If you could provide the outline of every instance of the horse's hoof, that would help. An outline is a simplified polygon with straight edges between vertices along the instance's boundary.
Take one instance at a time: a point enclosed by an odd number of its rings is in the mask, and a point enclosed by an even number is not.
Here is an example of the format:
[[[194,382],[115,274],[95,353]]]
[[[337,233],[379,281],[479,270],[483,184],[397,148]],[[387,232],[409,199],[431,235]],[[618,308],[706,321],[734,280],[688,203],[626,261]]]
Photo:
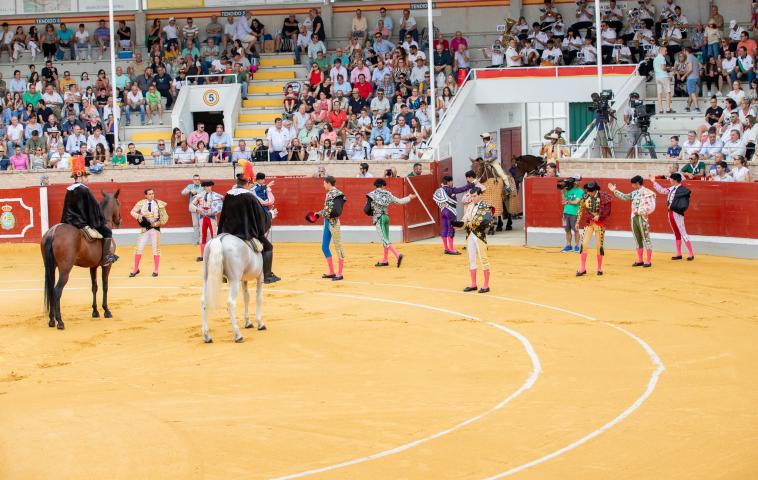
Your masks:
[[[267,329],[266,325],[261,325],[256,328],[260,331],[267,330]]]
[[[60,321],[57,325],[57,329],[62,330],[64,330],[65,327],[63,323],[61,322]]]
[[[204,343],[209,344],[209,343],[213,343],[213,339],[211,337],[208,337],[204,338]]]
[[[97,310],[93,310],[92,314],[92,318],[99,318],[100,316],[99,312]]]
[[[104,317],[107,318],[112,318],[112,314],[109,310],[105,310],[104,313]]]
[[[243,343],[244,341],[244,337],[241,336],[237,338],[233,341],[236,343]]]
[[[248,323],[245,324],[244,328],[248,329],[253,328],[254,325],[253,324],[248,322]]]
[[[48,323],[48,326],[51,328],[55,327],[55,322],[54,320],[50,320]]]

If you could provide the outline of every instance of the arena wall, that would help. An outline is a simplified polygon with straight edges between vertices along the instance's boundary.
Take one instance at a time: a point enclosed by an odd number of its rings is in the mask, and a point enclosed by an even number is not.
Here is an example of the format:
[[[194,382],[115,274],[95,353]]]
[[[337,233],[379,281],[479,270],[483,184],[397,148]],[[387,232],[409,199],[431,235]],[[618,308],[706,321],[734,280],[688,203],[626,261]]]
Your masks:
[[[686,213],[686,228],[692,239],[696,252],[752,258],[758,258],[758,183],[727,183],[696,181],[685,183],[692,193],[689,209]],[[525,203],[525,241],[526,245],[557,246],[564,244],[564,234],[561,224],[562,215],[561,192],[556,189],[557,179],[532,177],[524,181],[523,192]],[[633,248],[630,227],[630,203],[614,198],[611,217],[607,221],[606,245],[610,248]],[[668,221],[665,196],[657,195],[657,209],[650,218],[655,250],[671,250],[673,246],[671,231]],[[622,192],[632,191],[628,180],[608,178],[593,178],[606,192],[608,183],[615,183]],[[658,180],[667,186],[668,180]],[[591,179],[584,177],[582,184]],[[652,188],[648,181],[645,186]]]
[[[0,207],[4,221],[0,221],[0,242],[37,242],[48,227],[58,223],[61,216],[67,185],[52,185],[48,187],[29,187],[17,189],[0,189]],[[192,223],[188,208],[188,199],[179,193],[188,183],[187,179],[143,182],[114,182],[102,185],[92,184],[92,191],[99,197],[102,191],[110,193],[120,190],[122,226],[116,232],[117,238],[132,242],[138,227],[130,212],[135,203],[144,198],[144,188],[154,188],[157,198],[166,202],[170,222],[163,232],[164,240],[169,237],[169,243],[191,243]],[[321,225],[309,225],[305,220],[305,213],[322,209],[325,194],[322,180],[310,177],[269,177],[276,182],[274,188],[278,215],[274,222],[277,241],[320,241]],[[387,178],[388,189],[399,197],[414,193],[420,198],[407,205],[392,205],[389,211],[393,224],[392,236],[394,241],[411,241],[438,235],[437,208],[431,200],[433,191],[438,185],[437,177],[430,174],[411,178]],[[367,242],[377,240],[370,218],[363,213],[365,194],[373,189],[373,178],[339,178],[338,185],[348,199],[341,221],[344,227],[347,241]],[[215,178],[217,192],[224,193],[230,189],[234,182],[228,178]]]

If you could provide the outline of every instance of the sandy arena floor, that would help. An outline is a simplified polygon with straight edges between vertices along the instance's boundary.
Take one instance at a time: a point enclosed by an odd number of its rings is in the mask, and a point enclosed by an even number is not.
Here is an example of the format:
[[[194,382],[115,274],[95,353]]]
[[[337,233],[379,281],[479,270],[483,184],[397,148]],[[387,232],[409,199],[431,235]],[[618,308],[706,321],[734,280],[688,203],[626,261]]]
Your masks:
[[[42,265],[38,245],[0,246],[0,292],[4,301],[0,321],[0,479],[220,479],[311,478],[348,479],[480,479],[508,477],[522,479],[758,479],[758,289],[758,262],[701,256],[694,262],[671,262],[663,253],[654,258],[654,269],[631,269],[632,252],[609,252],[604,277],[574,278],[578,255],[504,246],[492,248],[493,274],[491,295],[462,294],[468,276],[466,257],[443,257],[435,245],[399,246],[408,255],[402,268],[373,268],[379,246],[347,246],[346,282],[335,284],[319,279],[324,264],[318,245],[278,245],[275,269],[285,280],[265,290],[264,315],[268,331],[243,330],[247,341],[235,345],[225,313],[216,311],[211,326],[215,344],[201,343],[199,310],[200,264],[194,262],[196,247],[165,246],[160,277],[127,278],[132,251],[125,248],[112,276],[110,303],[115,319],[91,319],[88,271],[78,268],[63,297],[65,332],[49,328],[42,312]],[[146,254],[141,271],[150,272],[152,259]]]

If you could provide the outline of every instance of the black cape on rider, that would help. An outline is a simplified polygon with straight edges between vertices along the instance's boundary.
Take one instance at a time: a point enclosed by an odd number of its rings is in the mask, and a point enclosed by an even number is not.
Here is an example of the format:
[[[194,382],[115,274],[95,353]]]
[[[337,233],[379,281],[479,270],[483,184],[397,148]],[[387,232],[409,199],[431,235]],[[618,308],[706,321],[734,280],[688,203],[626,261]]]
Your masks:
[[[272,273],[273,253],[273,246],[266,236],[271,226],[271,215],[265,211],[254,193],[249,187],[254,177],[251,163],[241,159],[240,164],[243,168],[243,173],[237,175],[237,185],[227,192],[223,202],[218,225],[218,234],[226,233],[237,237],[245,241],[249,241],[255,238],[263,245],[262,257],[263,261],[264,283],[272,283],[281,279]]]
[[[84,182],[89,174],[84,166],[84,159],[78,156],[73,159],[72,173],[71,177],[74,178],[74,183],[68,187],[64,201],[62,214],[61,223],[68,224],[80,229],[88,226],[100,233],[104,240],[102,266],[108,266],[119,258],[113,254],[114,249],[111,229],[107,227],[105,218],[99,203],[89,188]]]

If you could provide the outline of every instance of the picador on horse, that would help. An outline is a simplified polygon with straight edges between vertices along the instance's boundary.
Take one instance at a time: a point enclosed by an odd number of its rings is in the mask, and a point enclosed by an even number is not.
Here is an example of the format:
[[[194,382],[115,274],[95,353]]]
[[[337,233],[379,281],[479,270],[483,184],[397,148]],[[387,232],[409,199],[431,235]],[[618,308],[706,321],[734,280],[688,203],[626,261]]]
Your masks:
[[[80,156],[73,157],[72,177],[75,182],[68,187],[64,202],[61,223],[71,225],[79,229],[84,230],[85,234],[91,238],[98,237],[92,234],[93,229],[102,236],[103,242],[101,266],[107,266],[119,259],[115,254],[115,243],[112,237],[112,230],[106,226],[106,220],[99,203],[87,185],[89,173],[84,166],[84,158]]]
[[[281,280],[272,272],[273,254],[273,246],[266,236],[266,232],[271,228],[271,214],[264,210],[251,188],[251,183],[254,179],[252,164],[246,161],[240,161],[244,173],[237,174],[237,185],[227,192],[222,205],[220,217],[218,224],[218,234],[231,234],[247,242],[253,242],[253,238],[260,243],[263,262],[264,282],[268,284]]]

